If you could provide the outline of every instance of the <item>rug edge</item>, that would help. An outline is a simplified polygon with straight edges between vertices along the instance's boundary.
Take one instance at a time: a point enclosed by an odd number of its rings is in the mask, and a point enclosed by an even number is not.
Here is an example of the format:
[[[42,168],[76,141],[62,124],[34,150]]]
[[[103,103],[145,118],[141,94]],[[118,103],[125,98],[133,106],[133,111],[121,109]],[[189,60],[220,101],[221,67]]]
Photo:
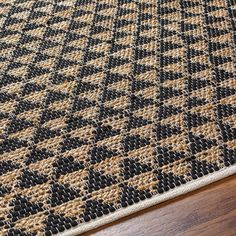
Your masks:
[[[161,195],[156,195],[149,199],[144,200],[141,202],[126,208],[122,208],[113,213],[106,215],[88,223],[81,224],[71,229],[57,235],[64,236],[76,236],[86,232],[90,230],[94,229],[112,222],[124,217],[145,209],[163,202],[177,197],[186,193],[191,192],[207,185],[220,180],[224,178],[228,177],[236,173],[236,164],[232,165],[234,166],[227,167],[220,170],[211,174],[202,177],[197,180],[187,183],[186,184],[171,190]]]

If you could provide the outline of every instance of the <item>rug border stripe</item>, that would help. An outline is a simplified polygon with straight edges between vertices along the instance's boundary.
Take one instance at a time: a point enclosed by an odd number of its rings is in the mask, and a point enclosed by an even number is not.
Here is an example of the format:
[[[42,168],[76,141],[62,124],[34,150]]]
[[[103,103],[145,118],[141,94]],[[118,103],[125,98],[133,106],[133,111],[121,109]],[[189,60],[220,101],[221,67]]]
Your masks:
[[[144,200],[141,202],[126,208],[122,208],[113,213],[104,216],[90,222],[81,224],[71,229],[59,234],[59,235],[64,236],[76,236],[83,233],[101,226],[112,222],[119,219],[157,204],[174,198],[192,191],[196,190],[209,184],[217,181],[227,177],[231,175],[236,174],[236,163],[232,166],[228,167],[222,169],[218,171],[185,184],[169,191],[161,195],[154,195],[152,198]]]

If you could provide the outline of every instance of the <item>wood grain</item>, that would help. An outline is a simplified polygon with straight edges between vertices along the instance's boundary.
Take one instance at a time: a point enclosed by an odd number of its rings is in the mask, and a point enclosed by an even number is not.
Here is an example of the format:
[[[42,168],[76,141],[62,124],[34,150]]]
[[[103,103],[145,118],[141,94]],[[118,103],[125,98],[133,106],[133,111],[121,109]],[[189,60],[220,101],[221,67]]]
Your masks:
[[[86,233],[82,236],[133,236],[174,236],[172,235],[181,236],[236,236],[236,176],[234,175],[193,192],[155,206],[121,219],[117,221]]]

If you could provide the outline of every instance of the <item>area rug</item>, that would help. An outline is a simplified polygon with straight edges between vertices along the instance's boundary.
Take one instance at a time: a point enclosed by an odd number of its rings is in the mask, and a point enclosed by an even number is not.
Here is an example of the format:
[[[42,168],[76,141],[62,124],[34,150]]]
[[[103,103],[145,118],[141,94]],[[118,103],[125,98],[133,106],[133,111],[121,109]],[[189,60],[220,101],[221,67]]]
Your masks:
[[[235,75],[236,39],[236,1],[231,0],[71,0],[0,0],[0,206],[0,234],[9,236],[76,235],[158,203],[193,190],[210,183],[236,173],[236,79]]]

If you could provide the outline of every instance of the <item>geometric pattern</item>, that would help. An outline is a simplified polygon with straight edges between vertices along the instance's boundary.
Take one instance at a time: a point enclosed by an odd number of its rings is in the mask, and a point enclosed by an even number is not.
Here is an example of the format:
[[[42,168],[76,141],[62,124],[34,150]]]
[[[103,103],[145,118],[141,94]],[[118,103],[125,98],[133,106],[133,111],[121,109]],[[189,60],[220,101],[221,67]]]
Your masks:
[[[137,203],[151,197],[163,194],[169,190],[229,166],[236,164],[236,38],[236,2],[227,0],[40,0],[0,0],[0,235],[15,236],[38,236],[55,234]]]

